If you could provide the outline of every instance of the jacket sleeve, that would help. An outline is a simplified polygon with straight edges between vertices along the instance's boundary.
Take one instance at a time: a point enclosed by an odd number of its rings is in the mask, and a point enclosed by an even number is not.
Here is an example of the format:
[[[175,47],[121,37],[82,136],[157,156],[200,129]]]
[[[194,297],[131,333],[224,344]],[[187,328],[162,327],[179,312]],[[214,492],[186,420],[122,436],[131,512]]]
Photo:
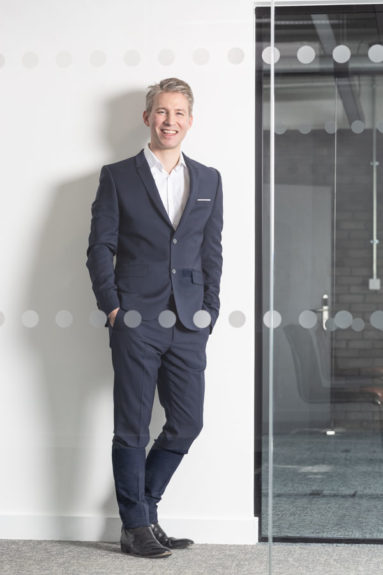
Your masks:
[[[222,183],[220,174],[217,170],[218,178],[217,189],[212,212],[205,227],[203,244],[202,245],[202,269],[204,277],[204,306],[211,316],[211,331],[218,317],[220,305],[219,295],[222,270],[222,244],[221,239],[223,224],[223,202]]]
[[[117,252],[119,224],[119,209],[117,193],[113,178],[107,166],[103,166],[101,170],[98,190],[91,209],[92,215],[86,264],[89,271],[93,290],[95,294],[98,308],[108,315],[114,309],[120,306],[114,272],[114,256]]]

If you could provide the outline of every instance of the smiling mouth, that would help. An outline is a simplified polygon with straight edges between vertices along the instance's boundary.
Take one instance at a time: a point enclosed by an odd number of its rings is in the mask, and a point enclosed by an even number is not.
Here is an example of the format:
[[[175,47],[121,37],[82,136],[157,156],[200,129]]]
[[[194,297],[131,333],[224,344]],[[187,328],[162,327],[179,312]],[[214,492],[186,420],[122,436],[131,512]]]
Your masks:
[[[169,135],[173,135],[177,134],[177,131],[176,130],[172,130],[162,129],[161,131],[165,134]]]

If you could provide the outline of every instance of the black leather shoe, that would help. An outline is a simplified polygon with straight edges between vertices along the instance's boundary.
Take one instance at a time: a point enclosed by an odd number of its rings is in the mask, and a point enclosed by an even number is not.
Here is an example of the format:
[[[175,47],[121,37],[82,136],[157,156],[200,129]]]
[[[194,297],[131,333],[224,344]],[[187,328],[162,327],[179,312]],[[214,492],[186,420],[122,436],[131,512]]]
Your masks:
[[[184,538],[180,538],[168,537],[161,527],[160,527],[159,523],[151,524],[152,530],[156,538],[160,544],[170,549],[184,549],[192,545],[194,541]]]
[[[161,558],[171,556],[171,550],[165,547],[156,539],[150,526],[143,526],[145,527],[129,528],[127,529],[122,526],[121,535],[121,552],[129,554],[139,557],[150,558]]]

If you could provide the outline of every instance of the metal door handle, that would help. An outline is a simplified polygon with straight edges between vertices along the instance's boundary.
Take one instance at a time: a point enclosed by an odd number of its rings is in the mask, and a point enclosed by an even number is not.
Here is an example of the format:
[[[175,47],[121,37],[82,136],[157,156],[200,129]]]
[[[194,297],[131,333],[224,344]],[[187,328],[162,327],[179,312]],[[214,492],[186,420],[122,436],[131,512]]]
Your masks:
[[[321,322],[323,330],[327,331],[327,327],[326,325],[327,321],[329,318],[329,312],[328,297],[327,293],[322,296],[322,307],[312,310],[321,315]]]

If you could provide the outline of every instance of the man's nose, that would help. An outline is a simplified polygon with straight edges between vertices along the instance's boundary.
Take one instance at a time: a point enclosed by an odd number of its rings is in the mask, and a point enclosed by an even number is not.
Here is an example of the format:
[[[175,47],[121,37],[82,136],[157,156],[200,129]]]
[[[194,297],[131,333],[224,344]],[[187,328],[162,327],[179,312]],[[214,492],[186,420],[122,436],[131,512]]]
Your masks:
[[[175,114],[171,112],[168,112],[166,116],[166,124],[170,125],[174,122],[175,116]]]

